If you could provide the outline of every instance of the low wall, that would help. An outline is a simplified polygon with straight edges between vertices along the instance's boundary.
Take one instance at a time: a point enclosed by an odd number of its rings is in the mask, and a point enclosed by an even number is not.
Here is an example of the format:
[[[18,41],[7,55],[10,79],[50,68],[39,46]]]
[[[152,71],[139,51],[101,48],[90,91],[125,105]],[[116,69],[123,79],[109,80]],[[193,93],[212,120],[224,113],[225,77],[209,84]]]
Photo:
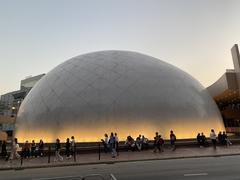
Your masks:
[[[76,153],[79,154],[95,153],[104,152],[104,147],[102,143],[103,142],[92,142],[90,143],[76,143]],[[199,147],[198,143],[197,143],[196,139],[186,139],[184,140],[177,140],[176,143],[177,148],[195,147]],[[44,154],[46,155],[50,153],[52,156],[55,152],[55,144],[53,143],[45,143],[44,146]],[[119,141],[119,151],[126,151],[128,150],[126,144],[125,146],[125,142],[121,141],[120,143]],[[236,137],[238,138],[229,138],[232,143],[235,144],[240,144],[240,137]],[[170,141],[165,139],[164,148],[170,148]],[[61,143],[61,152],[64,153],[65,151],[65,143]],[[153,141],[149,141],[149,144],[148,149],[153,149]],[[210,139],[207,139],[208,142],[211,146],[211,142]],[[19,144],[21,148],[22,146],[23,148],[23,144]],[[10,146],[8,149],[10,150]]]

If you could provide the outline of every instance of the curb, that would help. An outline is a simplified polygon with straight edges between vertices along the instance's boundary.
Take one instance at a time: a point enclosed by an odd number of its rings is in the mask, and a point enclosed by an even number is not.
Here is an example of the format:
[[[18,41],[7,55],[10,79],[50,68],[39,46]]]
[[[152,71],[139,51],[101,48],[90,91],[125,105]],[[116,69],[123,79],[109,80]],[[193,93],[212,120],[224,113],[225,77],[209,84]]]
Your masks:
[[[42,165],[24,166],[6,167],[4,167],[0,168],[0,171],[13,170],[18,170],[31,169],[44,168],[48,168],[52,167],[52,168],[56,167],[75,166],[91,165],[106,164],[124,163],[127,162],[135,162],[150,161],[165,160],[184,159],[198,158],[213,157],[233,156],[240,155],[240,153],[235,153],[231,154],[224,154],[208,155],[184,156],[174,157],[158,158],[140,159],[126,160],[108,161],[93,162],[79,163],[75,162],[62,164],[46,164]]]

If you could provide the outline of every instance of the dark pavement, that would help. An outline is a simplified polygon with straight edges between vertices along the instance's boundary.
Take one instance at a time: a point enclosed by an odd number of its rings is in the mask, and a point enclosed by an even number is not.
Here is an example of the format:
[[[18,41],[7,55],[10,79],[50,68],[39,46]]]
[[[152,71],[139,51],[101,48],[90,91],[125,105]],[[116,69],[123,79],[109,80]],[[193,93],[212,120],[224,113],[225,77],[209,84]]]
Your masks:
[[[239,169],[240,163],[240,156],[224,156],[222,157],[215,157],[199,158],[183,159],[161,160],[150,161],[130,162],[119,163],[111,164],[106,164],[65,167],[45,168],[34,169],[16,170],[0,171],[0,180],[7,180],[14,179],[23,180],[31,179],[38,180],[66,179],[78,179],[77,176],[83,176],[89,174],[102,174],[107,180],[112,173],[117,180],[161,180],[159,179],[176,180],[204,179],[206,180],[210,179],[223,180],[235,180],[240,179],[240,173]],[[85,178],[88,179],[102,179],[100,178]]]

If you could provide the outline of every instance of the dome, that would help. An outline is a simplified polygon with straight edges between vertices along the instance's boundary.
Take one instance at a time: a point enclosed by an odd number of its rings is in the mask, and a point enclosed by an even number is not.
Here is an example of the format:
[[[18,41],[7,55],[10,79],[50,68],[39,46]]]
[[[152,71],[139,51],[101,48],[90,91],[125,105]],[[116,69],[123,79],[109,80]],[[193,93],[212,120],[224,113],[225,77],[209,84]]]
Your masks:
[[[169,131],[173,130],[178,138],[195,138],[198,132],[203,132],[208,136],[211,128],[215,129],[216,132],[224,130],[223,122],[217,106],[206,90],[201,84],[188,74],[172,65],[155,58],[135,52],[123,51],[100,51],[81,55],[68,60],[54,68],[41,79],[28,94],[21,105],[18,114],[16,124],[16,136],[20,142],[33,139],[37,140],[42,139],[48,142],[53,142],[57,137],[65,141],[65,139],[74,135],[77,141],[98,141],[102,138],[104,133],[117,132],[121,140],[125,140],[128,135],[135,137],[141,134],[150,139],[152,139],[156,131],[160,132],[164,138],[169,139]]]

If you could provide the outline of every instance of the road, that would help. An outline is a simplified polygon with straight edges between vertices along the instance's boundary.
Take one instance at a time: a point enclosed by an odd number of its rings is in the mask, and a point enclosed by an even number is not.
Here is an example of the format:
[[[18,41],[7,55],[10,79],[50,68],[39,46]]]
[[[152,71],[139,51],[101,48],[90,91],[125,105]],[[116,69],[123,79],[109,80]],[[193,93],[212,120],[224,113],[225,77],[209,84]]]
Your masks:
[[[76,177],[81,175],[81,176],[89,174],[101,174],[108,178],[108,174],[113,174],[117,180],[159,180],[163,179],[172,180],[189,180],[193,179],[195,180],[200,179],[209,180],[207,179],[226,180],[240,180],[240,156],[227,156],[223,157],[198,158],[167,160],[145,161],[124,163],[106,164],[81,166],[63,167],[47,168],[31,169],[4,171],[0,171],[0,180],[16,180],[14,179],[22,180],[51,180],[59,178],[64,179],[77,179]],[[100,178],[88,178],[92,180]]]

